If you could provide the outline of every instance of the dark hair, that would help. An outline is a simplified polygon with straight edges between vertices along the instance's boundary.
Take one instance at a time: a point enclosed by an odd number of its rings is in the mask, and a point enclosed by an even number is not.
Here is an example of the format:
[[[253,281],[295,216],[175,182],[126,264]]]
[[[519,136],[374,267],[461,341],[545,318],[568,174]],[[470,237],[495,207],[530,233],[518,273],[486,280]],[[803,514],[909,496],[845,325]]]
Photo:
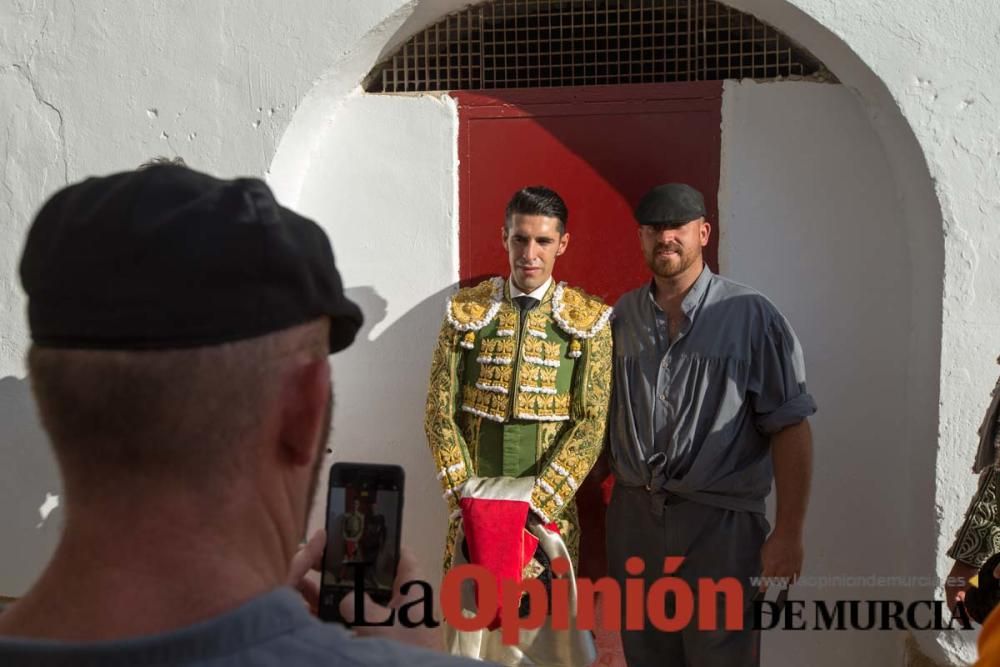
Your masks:
[[[562,198],[553,190],[543,186],[530,186],[521,189],[513,195],[507,205],[505,213],[505,227],[509,232],[514,215],[536,215],[559,219],[558,231],[560,235],[564,233],[568,218],[568,209]]]
[[[185,161],[181,156],[176,156],[172,158],[164,156],[156,156],[139,165],[138,170],[144,170],[156,166],[161,166],[165,165],[170,166],[187,166]]]

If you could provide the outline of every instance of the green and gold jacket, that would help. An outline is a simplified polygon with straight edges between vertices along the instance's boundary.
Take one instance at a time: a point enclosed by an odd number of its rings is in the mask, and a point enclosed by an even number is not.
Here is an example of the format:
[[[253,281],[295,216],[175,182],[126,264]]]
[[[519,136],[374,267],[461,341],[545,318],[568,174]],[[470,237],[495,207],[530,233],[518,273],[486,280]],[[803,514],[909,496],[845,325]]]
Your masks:
[[[454,515],[459,487],[468,477],[535,476],[530,507],[545,523],[565,518],[577,529],[573,496],[597,459],[604,439],[611,384],[612,344],[609,306],[580,290],[554,281],[537,307],[523,315],[511,300],[506,279],[497,277],[458,292],[450,300],[433,357],[424,428],[446,498]]]

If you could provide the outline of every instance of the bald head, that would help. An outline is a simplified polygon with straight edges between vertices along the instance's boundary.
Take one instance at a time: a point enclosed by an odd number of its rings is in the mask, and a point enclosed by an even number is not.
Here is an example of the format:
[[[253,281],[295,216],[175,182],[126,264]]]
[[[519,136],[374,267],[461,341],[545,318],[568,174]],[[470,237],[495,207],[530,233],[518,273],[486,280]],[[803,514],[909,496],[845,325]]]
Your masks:
[[[28,361],[32,385],[44,425],[51,438],[70,495],[83,496],[95,487],[141,480],[143,484],[177,484],[212,487],[229,482],[250,471],[260,441],[272,436],[287,413],[303,368],[321,363],[327,374],[328,322],[325,318],[260,337],[208,347],[161,351],[70,350],[34,346],[29,352]]]

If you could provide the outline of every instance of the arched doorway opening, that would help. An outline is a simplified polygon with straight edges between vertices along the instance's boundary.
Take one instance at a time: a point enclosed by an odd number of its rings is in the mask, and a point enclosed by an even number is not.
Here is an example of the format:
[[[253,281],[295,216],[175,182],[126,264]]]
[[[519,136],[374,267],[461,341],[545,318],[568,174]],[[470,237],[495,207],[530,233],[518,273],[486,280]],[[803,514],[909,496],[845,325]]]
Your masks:
[[[920,150],[907,124],[885,87],[848,46],[791,4],[734,0],[730,6],[751,12],[807,47],[835,74],[841,85],[795,80],[768,82],[729,79],[721,83],[718,184],[720,270],[769,294],[789,316],[806,346],[811,388],[821,402],[817,419],[817,471],[808,536],[808,569],[815,574],[933,573],[938,549],[934,499],[943,252],[939,210]],[[358,249],[343,261],[347,282],[371,293],[370,307],[382,310],[353,357],[338,360],[337,372],[365,379],[389,377],[392,381],[337,402],[352,420],[337,424],[339,441],[350,443],[340,455],[399,460],[407,466],[411,497],[407,525],[428,538],[419,555],[434,564],[445,518],[420,431],[427,360],[446,294],[461,276],[461,101],[442,93],[370,94],[360,84],[408,40],[464,3],[414,2],[366,37],[305,99],[278,150],[271,179],[285,200],[321,220],[339,247]],[[768,635],[764,647],[777,664],[841,664],[845,656],[842,638],[814,633]],[[850,638],[859,661],[898,659],[897,642],[877,632]],[[871,596],[869,590],[805,588],[806,598]],[[877,531],[858,527],[860,515],[873,516]],[[931,598],[933,591],[908,590],[886,593]],[[386,420],[378,405],[392,405],[396,419]],[[885,470],[900,470],[887,484]]]

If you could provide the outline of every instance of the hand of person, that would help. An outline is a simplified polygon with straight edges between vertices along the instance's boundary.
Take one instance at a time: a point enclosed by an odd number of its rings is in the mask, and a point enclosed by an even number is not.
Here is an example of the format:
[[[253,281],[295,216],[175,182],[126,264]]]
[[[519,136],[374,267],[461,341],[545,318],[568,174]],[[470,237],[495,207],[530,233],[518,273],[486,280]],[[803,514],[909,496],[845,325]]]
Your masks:
[[[311,571],[320,569],[326,541],[326,531],[320,527],[298,551],[292,558],[286,583],[290,586],[297,589],[314,615],[318,613],[319,597],[319,584],[314,579],[307,577]]]
[[[400,551],[400,559],[393,587],[393,595],[387,608],[376,603],[366,593],[363,602],[364,620],[369,623],[378,623],[387,620],[391,612],[406,603],[419,600],[423,594],[421,587],[413,586],[404,597],[400,591],[400,587],[407,582],[417,579],[417,561],[411,552],[403,546]],[[399,623],[397,618],[392,624],[384,626],[378,625],[355,626],[351,629],[358,635],[388,639],[440,651],[444,647],[440,628],[429,628],[422,625],[412,628],[408,628]],[[341,600],[339,607],[340,614],[349,623],[354,622],[355,598],[353,590]]]
[[[963,601],[966,593],[969,587],[969,580],[978,573],[978,568],[963,562],[956,560],[951,570],[945,583],[945,597],[947,605],[952,614],[955,614],[956,606],[958,602]]]
[[[800,575],[804,557],[804,550],[801,538],[788,536],[774,531],[766,540],[761,550],[762,569],[760,591],[765,591],[768,587],[768,583],[777,584],[779,580],[785,580],[785,588],[794,583]]]

